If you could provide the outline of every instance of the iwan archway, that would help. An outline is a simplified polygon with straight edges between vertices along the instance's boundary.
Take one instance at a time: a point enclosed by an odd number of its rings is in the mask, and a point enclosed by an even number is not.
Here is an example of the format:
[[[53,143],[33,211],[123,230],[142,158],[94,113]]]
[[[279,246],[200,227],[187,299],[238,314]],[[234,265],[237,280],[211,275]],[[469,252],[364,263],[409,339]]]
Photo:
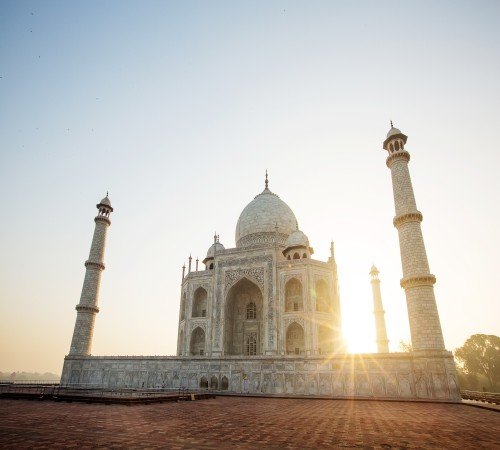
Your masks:
[[[258,286],[247,278],[243,278],[232,286],[228,293],[226,298],[224,332],[224,354],[229,355],[244,355],[248,356],[259,355],[263,353],[262,349],[264,340],[263,337],[263,296]]]

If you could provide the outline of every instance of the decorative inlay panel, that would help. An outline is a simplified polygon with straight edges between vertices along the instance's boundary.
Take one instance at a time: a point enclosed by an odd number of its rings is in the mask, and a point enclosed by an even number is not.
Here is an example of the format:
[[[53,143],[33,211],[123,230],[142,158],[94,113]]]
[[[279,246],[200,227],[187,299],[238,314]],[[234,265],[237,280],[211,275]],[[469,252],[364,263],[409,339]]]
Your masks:
[[[257,282],[257,283],[263,292],[264,288],[264,267],[258,267],[256,268],[240,269],[234,270],[230,270],[225,272],[225,289],[226,291],[234,284],[240,279],[246,276]]]
[[[289,235],[279,233],[277,234],[273,232],[264,232],[260,233],[255,233],[242,237],[237,243],[237,247],[241,248],[242,247],[267,246],[271,246],[276,244],[276,235],[277,237],[277,241],[279,246],[284,246],[287,239]]]

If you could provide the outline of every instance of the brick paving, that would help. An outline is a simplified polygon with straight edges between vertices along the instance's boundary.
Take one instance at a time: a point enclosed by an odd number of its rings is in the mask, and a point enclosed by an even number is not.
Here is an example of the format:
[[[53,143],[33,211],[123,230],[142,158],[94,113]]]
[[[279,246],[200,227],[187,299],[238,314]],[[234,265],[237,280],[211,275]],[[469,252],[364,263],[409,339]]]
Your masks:
[[[357,401],[228,397],[220,397],[211,400],[131,406],[0,399],[0,447],[9,449],[30,448],[163,448],[181,449],[188,448],[316,448],[335,447],[366,448],[472,448],[500,448],[500,416],[498,412],[456,404],[445,404]]]

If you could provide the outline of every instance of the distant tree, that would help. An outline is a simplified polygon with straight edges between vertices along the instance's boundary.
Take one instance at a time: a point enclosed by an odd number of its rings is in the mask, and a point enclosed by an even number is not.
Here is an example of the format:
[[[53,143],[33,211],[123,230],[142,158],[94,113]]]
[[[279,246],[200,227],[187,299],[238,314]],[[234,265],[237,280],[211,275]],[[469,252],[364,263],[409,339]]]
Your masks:
[[[478,375],[470,373],[465,373],[461,366],[457,365],[457,375],[459,384],[461,389],[468,390],[476,391],[481,390],[482,386],[479,379]]]
[[[488,380],[491,390],[496,390],[496,387],[500,380],[500,337],[494,335],[476,334],[469,337],[462,347],[455,350],[455,357],[458,361],[465,374],[470,375],[483,376]]]
[[[411,342],[403,340],[400,340],[399,345],[399,350],[402,352],[411,352],[412,350],[412,346]]]

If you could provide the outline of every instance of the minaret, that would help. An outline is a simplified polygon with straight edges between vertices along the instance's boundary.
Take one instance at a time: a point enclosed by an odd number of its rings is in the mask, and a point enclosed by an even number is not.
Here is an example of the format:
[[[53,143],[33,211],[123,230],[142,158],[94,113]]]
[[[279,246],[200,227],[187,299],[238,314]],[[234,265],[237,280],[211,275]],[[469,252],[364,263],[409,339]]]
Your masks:
[[[383,308],[380,286],[380,281],[378,276],[379,272],[375,265],[372,265],[370,272],[374,306],[374,311],[376,330],[376,340],[378,353],[388,353],[389,351],[385,320],[384,316],[385,312]]]
[[[86,272],[79,304],[76,306],[77,316],[73,335],[69,355],[91,355],[92,341],[95,317],[99,310],[98,306],[99,292],[102,272],[105,268],[103,261],[107,230],[111,223],[109,217],[113,209],[107,194],[106,197],[97,205],[98,213],[94,220],[96,224],[88,260],[85,262]]]
[[[389,152],[386,163],[391,171],[396,216],[392,222],[398,231],[403,274],[400,284],[405,291],[406,296],[412,342],[413,351],[444,350],[444,342],[433,288],[436,278],[430,272],[420,224],[424,216],[417,210],[408,165],[411,156],[404,148],[408,137],[395,127],[391,126],[382,147]]]

